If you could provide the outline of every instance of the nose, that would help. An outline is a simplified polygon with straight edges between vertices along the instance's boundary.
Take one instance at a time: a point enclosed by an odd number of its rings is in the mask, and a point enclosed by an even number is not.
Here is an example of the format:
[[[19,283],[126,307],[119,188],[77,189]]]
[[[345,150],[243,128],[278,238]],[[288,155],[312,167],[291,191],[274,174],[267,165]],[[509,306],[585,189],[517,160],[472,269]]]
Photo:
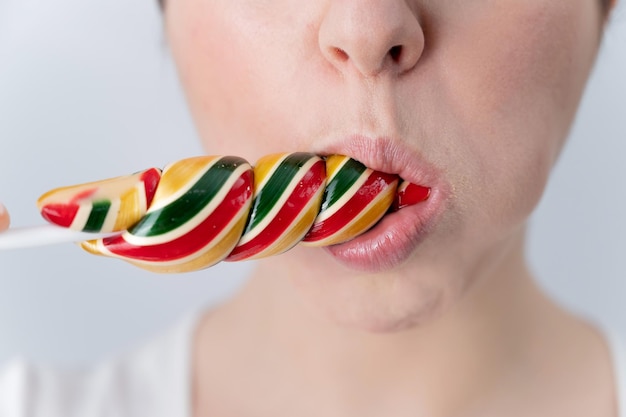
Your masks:
[[[323,56],[338,70],[343,73],[354,69],[364,76],[371,77],[386,71],[402,74],[415,67],[424,49],[424,35],[421,24],[415,12],[407,5],[406,0],[330,0],[319,29],[319,43]]]

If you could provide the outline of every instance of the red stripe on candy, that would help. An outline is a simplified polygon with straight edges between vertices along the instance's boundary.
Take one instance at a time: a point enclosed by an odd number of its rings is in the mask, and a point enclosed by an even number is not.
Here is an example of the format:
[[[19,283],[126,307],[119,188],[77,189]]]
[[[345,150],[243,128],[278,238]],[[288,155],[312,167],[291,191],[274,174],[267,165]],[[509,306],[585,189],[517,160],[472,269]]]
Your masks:
[[[98,191],[98,187],[92,187],[94,188],[87,189],[80,192],[73,197],[69,202],[69,204],[76,204],[80,202],[81,200],[86,199],[90,197]]]
[[[386,188],[399,178],[395,175],[375,171],[371,174],[363,185],[359,189],[355,195],[329,218],[314,225],[304,239],[304,241],[313,242],[324,239],[334,234],[340,230],[353,220]]]
[[[130,259],[153,262],[166,262],[184,258],[200,251],[219,235],[252,196],[253,171],[249,170],[243,173],[226,195],[224,199],[209,216],[193,229],[186,234],[172,241],[156,245],[142,246],[132,245],[123,239],[123,235],[103,239],[104,246],[114,254]]]
[[[45,206],[41,210],[41,214],[43,218],[52,223],[67,228],[71,226],[80,208],[79,204],[50,204]]]
[[[405,189],[397,193],[394,200],[391,211],[397,211],[405,207],[417,204],[426,200],[430,197],[431,188],[418,185],[411,183],[409,183]]]
[[[307,205],[325,181],[325,161],[317,161],[309,170],[301,180],[299,185],[294,189],[276,215],[263,231],[250,241],[243,245],[237,246],[227,258],[226,261],[239,261],[256,255],[272,245],[289,227]]]
[[[146,199],[146,207],[149,208],[156,192],[157,187],[160,181],[161,175],[161,170],[155,168],[151,168],[143,173],[140,178],[142,182],[143,180]]]

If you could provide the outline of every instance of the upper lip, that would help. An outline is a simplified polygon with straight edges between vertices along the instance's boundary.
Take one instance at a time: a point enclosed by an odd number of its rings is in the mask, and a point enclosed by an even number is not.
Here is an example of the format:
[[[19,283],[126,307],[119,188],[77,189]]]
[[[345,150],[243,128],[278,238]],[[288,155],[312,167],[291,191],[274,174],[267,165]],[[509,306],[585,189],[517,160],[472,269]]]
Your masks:
[[[403,179],[412,183],[433,188],[437,185],[438,179],[437,170],[433,164],[429,162],[417,151],[406,145],[403,141],[381,136],[372,138],[364,135],[355,134],[344,139],[327,144],[316,152],[323,156],[335,154],[345,155],[355,159],[372,169],[391,174],[397,174]]]

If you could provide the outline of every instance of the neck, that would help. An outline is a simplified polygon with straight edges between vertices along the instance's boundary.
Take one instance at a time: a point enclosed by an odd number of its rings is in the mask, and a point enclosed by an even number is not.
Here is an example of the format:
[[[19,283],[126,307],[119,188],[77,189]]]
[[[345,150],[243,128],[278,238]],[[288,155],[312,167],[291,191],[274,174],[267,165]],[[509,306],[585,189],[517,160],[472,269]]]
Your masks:
[[[467,408],[472,399],[484,397],[501,385],[505,375],[515,374],[513,367],[524,353],[525,343],[536,339],[532,334],[539,323],[556,310],[536,288],[523,260],[523,239],[521,235],[503,255],[497,265],[477,279],[460,302],[442,316],[430,322],[407,330],[390,333],[375,333],[339,326],[307,308],[286,273],[281,274],[270,262],[263,263],[240,294],[223,311],[231,319],[247,321],[245,328],[255,330],[240,344],[251,347],[249,354],[267,365],[285,385],[284,390],[304,383],[328,401],[328,410],[342,410],[351,415],[363,398],[376,398],[381,408],[383,403],[413,410],[419,409],[430,415],[454,415],[458,410]]]

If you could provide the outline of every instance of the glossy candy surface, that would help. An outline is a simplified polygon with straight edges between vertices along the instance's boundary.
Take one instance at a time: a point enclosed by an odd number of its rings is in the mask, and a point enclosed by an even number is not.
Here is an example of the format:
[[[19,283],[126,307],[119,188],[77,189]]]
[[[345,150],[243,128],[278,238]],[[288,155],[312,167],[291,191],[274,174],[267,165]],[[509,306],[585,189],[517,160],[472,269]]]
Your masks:
[[[279,254],[291,248],[301,241],[313,224],[321,206],[326,176],[325,162],[314,154],[302,153],[280,154],[267,156],[258,161],[254,168],[255,184],[255,197],[248,221],[241,239],[227,260],[234,261],[259,258]]]
[[[397,189],[395,197],[391,209],[395,211],[402,209],[402,208],[417,204],[428,199],[430,195],[431,189],[423,186],[411,183],[405,180],[400,183]]]
[[[252,200],[253,174],[251,166],[243,159],[236,157],[197,157],[176,162],[165,168],[152,204],[141,221],[122,235],[93,241],[83,242],[82,247],[92,253],[124,259],[140,267],[156,272],[187,272],[208,267],[223,260],[237,244],[244,228]]]
[[[120,258],[150,271],[177,273],[207,268],[223,260],[232,261],[256,259],[281,253],[300,243],[311,246],[327,246],[341,243],[358,236],[371,228],[388,212],[426,200],[430,194],[430,188],[404,182],[398,187],[399,176],[373,170],[346,156],[333,155],[323,159],[311,153],[271,154],[259,160],[254,169],[243,158],[210,156],[185,159],[169,165],[162,171],[152,169],[134,175],[54,190],[41,197],[40,206],[44,217],[57,224],[79,230],[107,231],[126,230],[119,235],[80,243],[84,249],[94,254]],[[127,215],[118,209],[101,221],[91,221],[92,217],[101,217],[99,206],[104,199],[121,202],[114,207],[127,207],[131,214]],[[146,204],[130,204],[126,202],[144,196]]]
[[[361,163],[348,157],[339,155],[333,155],[326,160],[328,180],[321,210],[313,226],[304,239],[304,243],[310,246],[329,246],[347,241],[365,232],[383,217],[393,203],[399,178],[395,175],[379,172],[366,167]]]
[[[160,179],[161,171],[155,167],[132,175],[79,185],[61,188],[48,192],[40,197],[37,204],[42,216],[51,223],[77,231],[94,232],[115,232],[125,230],[138,222],[146,213],[152,201]]]

